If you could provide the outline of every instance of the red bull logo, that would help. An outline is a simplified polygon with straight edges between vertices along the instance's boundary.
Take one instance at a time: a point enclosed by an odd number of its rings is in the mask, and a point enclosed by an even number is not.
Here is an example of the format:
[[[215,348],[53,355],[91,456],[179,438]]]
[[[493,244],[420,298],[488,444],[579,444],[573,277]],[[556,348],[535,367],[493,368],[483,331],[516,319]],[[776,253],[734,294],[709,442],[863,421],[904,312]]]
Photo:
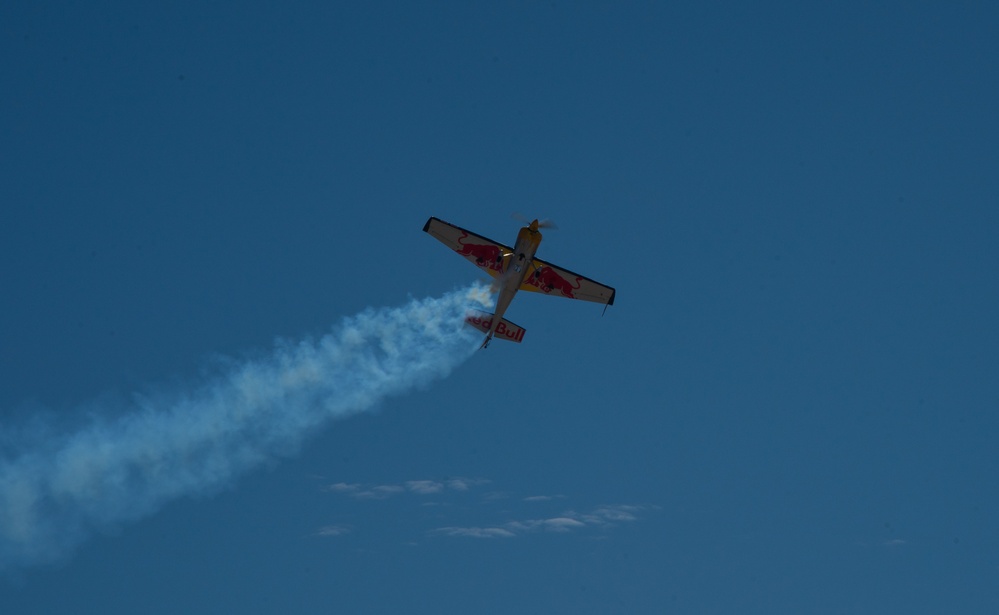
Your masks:
[[[462,240],[469,236],[465,234],[457,240],[461,248],[456,251],[470,260],[474,261],[476,265],[493,271],[502,272],[502,251],[499,246],[488,244],[467,243]]]
[[[526,329],[502,318],[497,325],[494,334],[495,338],[502,339],[519,343],[523,340]],[[483,313],[471,313],[465,317],[465,322],[487,334],[492,328],[495,316],[491,314]]]
[[[529,283],[547,294],[557,291],[557,293],[569,298],[575,298],[573,292],[580,288],[578,276],[575,285],[571,283],[550,266],[544,266],[532,276],[529,279]]]

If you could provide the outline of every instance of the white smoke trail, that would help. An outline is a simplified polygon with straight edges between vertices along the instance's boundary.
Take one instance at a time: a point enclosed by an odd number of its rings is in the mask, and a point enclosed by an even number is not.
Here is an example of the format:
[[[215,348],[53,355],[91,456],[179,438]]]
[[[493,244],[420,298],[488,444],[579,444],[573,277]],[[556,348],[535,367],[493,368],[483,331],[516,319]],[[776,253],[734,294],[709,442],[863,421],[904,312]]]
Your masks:
[[[473,354],[479,335],[462,323],[470,302],[484,303],[488,294],[480,285],[434,299],[414,300],[400,308],[370,309],[346,319],[321,339],[279,343],[270,357],[231,364],[224,373],[189,393],[170,400],[151,398],[137,399],[131,411],[115,419],[97,419],[82,429],[32,444],[30,450],[5,451],[0,459],[0,570],[60,560],[93,531],[149,515],[170,499],[219,489],[240,474],[268,460],[295,452],[304,439],[330,420],[365,411],[383,399],[443,377]]]

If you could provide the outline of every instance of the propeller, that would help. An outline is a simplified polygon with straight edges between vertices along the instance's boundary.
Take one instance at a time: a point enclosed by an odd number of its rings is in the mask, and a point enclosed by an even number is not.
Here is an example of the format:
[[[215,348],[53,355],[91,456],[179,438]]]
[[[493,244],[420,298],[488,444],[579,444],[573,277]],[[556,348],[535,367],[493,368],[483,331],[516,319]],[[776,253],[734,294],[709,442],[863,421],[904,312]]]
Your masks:
[[[538,221],[538,228],[544,228],[556,230],[559,229],[555,222],[549,219],[545,219]],[[527,225],[531,224],[534,220],[528,218],[522,214],[516,212],[511,215],[511,218]]]

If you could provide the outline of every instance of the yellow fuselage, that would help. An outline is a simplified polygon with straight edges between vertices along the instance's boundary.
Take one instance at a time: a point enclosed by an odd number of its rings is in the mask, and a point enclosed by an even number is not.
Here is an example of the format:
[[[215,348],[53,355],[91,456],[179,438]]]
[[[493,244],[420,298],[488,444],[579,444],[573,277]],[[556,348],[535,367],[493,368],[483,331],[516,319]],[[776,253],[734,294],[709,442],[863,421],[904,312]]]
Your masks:
[[[503,262],[503,270],[497,277],[498,295],[493,325],[487,336],[487,341],[491,338],[508,307],[530,270],[533,259],[542,239],[542,235],[538,230],[538,221],[534,220],[530,225],[520,229],[512,254],[507,255]]]

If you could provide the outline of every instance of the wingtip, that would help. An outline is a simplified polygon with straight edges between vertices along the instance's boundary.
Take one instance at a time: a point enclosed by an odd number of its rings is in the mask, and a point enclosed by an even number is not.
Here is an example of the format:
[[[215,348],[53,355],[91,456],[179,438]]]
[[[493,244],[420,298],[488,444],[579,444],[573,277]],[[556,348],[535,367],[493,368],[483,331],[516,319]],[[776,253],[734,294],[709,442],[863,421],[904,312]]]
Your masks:
[[[616,294],[616,290],[612,289],[612,291],[611,295],[609,299],[605,304],[604,310],[602,311],[601,316],[605,315],[608,307],[614,303],[614,299]]]

